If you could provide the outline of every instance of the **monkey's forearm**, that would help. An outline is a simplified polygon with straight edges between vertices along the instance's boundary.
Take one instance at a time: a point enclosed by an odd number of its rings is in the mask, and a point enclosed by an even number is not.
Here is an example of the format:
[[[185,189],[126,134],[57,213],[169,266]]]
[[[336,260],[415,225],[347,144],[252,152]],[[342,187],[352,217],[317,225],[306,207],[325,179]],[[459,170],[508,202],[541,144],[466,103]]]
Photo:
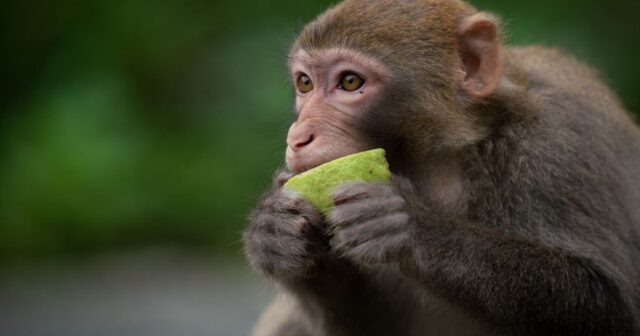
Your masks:
[[[470,226],[430,228],[421,233],[419,246],[414,252],[411,265],[403,265],[405,271],[419,279],[431,290],[506,329],[517,334],[524,334],[534,330],[538,334],[584,335],[589,334],[631,334],[634,328],[630,310],[626,305],[614,281],[587,259],[573,256],[561,250],[547,247],[503,233]]]

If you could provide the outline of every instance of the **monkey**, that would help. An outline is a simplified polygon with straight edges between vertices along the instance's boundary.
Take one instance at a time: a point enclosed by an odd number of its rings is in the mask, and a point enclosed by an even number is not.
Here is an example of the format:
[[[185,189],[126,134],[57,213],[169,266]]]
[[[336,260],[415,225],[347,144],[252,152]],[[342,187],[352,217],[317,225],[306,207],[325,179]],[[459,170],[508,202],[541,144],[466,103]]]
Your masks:
[[[291,47],[288,61],[295,94],[295,120],[287,131],[286,168],[275,174],[273,185],[258,202],[243,233],[244,251],[251,266],[277,286],[279,294],[255,327],[256,336],[429,335],[640,335],[640,131],[615,94],[600,80],[597,72],[567,53],[541,46],[512,47],[505,44],[499,18],[460,0],[346,0],[334,5],[303,28]],[[333,159],[372,148],[385,148],[392,176],[388,183],[353,182],[339,187],[333,193],[334,206],[325,216],[298,195],[281,186],[291,177]]]

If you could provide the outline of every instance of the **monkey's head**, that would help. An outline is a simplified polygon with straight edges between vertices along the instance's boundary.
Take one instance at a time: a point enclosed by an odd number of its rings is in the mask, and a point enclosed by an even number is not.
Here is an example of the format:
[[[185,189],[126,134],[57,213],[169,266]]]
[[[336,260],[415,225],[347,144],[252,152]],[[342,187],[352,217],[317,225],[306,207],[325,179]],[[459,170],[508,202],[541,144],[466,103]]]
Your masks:
[[[387,150],[392,168],[394,157],[405,155],[429,156],[429,152],[449,151],[479,140],[485,135],[484,116],[474,115],[469,106],[483,103],[495,90],[502,77],[502,48],[496,21],[493,16],[479,12],[459,0],[347,0],[330,9],[305,27],[291,48],[289,66],[296,93],[296,120],[290,127],[287,139],[286,161],[291,171],[300,172],[345,155],[376,147],[382,147]]]

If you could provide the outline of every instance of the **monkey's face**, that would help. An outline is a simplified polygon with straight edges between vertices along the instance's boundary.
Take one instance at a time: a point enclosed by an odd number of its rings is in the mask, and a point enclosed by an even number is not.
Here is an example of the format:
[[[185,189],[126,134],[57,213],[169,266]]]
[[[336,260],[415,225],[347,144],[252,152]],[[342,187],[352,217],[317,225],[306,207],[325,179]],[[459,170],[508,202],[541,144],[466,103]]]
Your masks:
[[[485,116],[465,112],[467,107],[478,103],[482,104],[496,89],[502,78],[502,49],[495,18],[485,13],[467,14],[473,11],[456,1],[437,2],[439,6],[425,6],[423,1],[399,1],[392,6],[386,1],[351,0],[343,2],[306,26],[292,47],[290,58],[290,70],[296,93],[296,120],[291,126],[287,139],[286,162],[291,171],[298,173],[345,155],[375,147],[386,148],[391,167],[398,165],[393,159],[407,152],[440,152],[456,150],[487,135]]]
[[[290,63],[290,70],[296,93],[296,102],[295,107],[297,119],[290,127],[287,138],[286,162],[291,171],[298,173],[340,157],[368,149],[372,146],[367,140],[362,126],[369,110],[379,101],[388,78],[386,69],[380,62],[363,54],[345,49],[323,49],[310,51],[301,50],[294,54]]]

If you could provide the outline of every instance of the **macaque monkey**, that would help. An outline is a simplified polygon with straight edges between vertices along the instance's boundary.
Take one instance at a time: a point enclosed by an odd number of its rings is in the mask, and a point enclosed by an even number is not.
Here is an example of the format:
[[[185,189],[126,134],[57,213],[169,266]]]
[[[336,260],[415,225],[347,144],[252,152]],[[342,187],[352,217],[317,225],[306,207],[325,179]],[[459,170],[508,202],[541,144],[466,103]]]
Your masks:
[[[332,7],[304,28],[290,50],[289,67],[296,94],[296,119],[288,130],[286,156],[287,169],[275,176],[274,187],[263,196],[250,218],[244,237],[246,255],[253,268],[276,284],[281,292],[256,327],[255,336],[426,335],[640,335],[640,132],[616,97],[589,67],[562,52],[542,47],[508,47],[503,45],[498,18],[457,0],[347,0]],[[288,178],[333,159],[372,148],[385,148],[393,177],[389,183],[349,183],[334,190],[334,207],[324,216],[298,195],[280,187]]]

